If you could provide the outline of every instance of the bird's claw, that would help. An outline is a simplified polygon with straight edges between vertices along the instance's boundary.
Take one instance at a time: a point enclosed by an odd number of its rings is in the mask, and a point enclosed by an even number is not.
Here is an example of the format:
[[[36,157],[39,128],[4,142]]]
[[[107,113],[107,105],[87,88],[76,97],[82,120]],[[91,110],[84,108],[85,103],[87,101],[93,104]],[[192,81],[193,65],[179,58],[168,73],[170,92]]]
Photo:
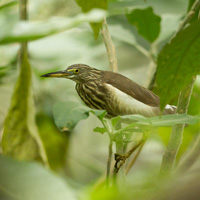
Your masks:
[[[127,157],[126,154],[120,154],[116,153],[115,156],[115,162],[116,160],[115,165],[115,169],[117,173],[120,168],[124,163]]]

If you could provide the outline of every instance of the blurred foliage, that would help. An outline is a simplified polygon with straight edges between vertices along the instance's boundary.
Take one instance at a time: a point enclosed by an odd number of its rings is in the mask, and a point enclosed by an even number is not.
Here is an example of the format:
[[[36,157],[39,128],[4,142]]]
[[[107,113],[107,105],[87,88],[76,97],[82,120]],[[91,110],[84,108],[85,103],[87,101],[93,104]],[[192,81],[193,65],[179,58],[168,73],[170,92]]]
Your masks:
[[[68,199],[72,200],[76,199],[73,191],[64,180],[50,172],[50,171],[46,169],[42,166],[36,163],[26,162],[20,162],[4,156],[0,156],[0,178],[1,176],[0,183],[1,187],[0,192],[0,198],[3,200],[4,198],[7,200],[21,199],[26,200],[36,199],[41,200],[57,199],[59,200]]]
[[[149,127],[154,126],[138,158],[119,188],[104,189],[108,144],[108,134],[97,134],[93,132],[105,133],[107,129],[103,126],[105,111],[93,111],[81,105],[73,83],[67,80],[44,80],[40,79],[41,74],[62,69],[74,63],[84,63],[103,70],[108,70],[108,63],[105,47],[100,36],[94,41],[93,34],[97,37],[99,33],[101,21],[106,14],[110,32],[116,48],[119,68],[119,72],[142,85],[148,86],[151,73],[152,53],[155,58],[158,54],[158,71],[157,82],[160,90],[155,89],[156,93],[161,96],[162,105],[172,102],[176,102],[178,92],[188,82],[191,77],[199,72],[199,22],[195,22],[197,18],[197,13],[193,18],[190,25],[180,33],[168,44],[186,13],[195,0],[168,0],[159,1],[151,0],[146,1],[136,0],[81,1],[67,0],[29,0],[28,13],[30,21],[23,22],[19,20],[18,1],[11,1],[1,0],[0,5],[0,106],[0,137],[4,133],[1,145],[14,159],[9,158],[5,155],[0,157],[0,199],[8,200],[17,199],[104,199],[164,199],[168,197],[176,199],[182,199],[189,196],[193,192],[194,197],[199,194],[195,187],[199,185],[199,161],[186,173],[176,177],[172,180],[160,180],[158,176],[162,155],[169,140],[171,128],[159,126],[170,126],[177,122],[190,124],[185,128],[181,147],[177,157],[177,164],[193,146],[199,133],[199,124],[195,115],[200,115],[200,84],[198,75],[187,115],[147,118],[140,116],[119,117],[111,120],[107,125],[117,132],[117,124],[119,120],[138,120],[129,126],[125,124],[120,128],[125,131],[124,138],[127,150],[131,149],[141,137],[141,130],[149,132]],[[35,163],[34,159],[38,160],[39,156],[38,143],[35,134],[40,137],[48,159],[50,170],[41,165]],[[28,47],[28,60],[26,57],[20,71],[18,63],[19,42],[29,40]],[[136,152],[127,160],[128,164],[135,157]],[[36,109],[36,128],[34,118],[34,104]],[[23,158],[33,161],[15,161]],[[99,8],[104,10],[96,10],[92,8]],[[126,19],[131,14],[133,18]],[[92,29],[88,24],[92,24]],[[140,129],[135,128],[140,125]],[[62,175],[62,180],[58,175]]]
[[[77,4],[81,7],[83,12],[87,12],[95,8],[104,9],[106,10],[108,6],[108,4],[107,0],[100,0],[102,1],[96,0],[91,1],[89,0],[76,0]],[[101,28],[102,23],[101,22],[99,23],[91,23],[91,26],[94,32],[94,36],[97,40],[97,38],[99,34],[99,32]]]
[[[68,134],[62,133],[55,127],[54,122],[49,116],[42,113],[38,113],[36,117],[36,121],[39,128],[39,132],[45,148],[48,159],[49,164],[52,169],[58,171],[62,170],[62,169],[65,164],[65,159],[67,154],[68,140],[70,135]]]

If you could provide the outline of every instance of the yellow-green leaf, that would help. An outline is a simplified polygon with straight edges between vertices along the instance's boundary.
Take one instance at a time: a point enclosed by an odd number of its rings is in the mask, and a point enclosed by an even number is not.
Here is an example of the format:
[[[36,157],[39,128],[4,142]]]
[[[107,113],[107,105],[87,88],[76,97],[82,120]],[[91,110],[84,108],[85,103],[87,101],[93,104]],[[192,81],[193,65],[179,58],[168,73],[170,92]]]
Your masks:
[[[10,106],[9,111],[5,120],[4,125],[4,130],[2,140],[2,144],[3,154],[11,156],[20,160],[42,160],[47,163],[46,155],[41,141],[38,132],[37,127],[35,123],[35,116],[34,107],[31,84],[31,69],[25,52],[22,57],[22,60],[20,68],[20,73],[17,81],[15,87],[12,97]]]

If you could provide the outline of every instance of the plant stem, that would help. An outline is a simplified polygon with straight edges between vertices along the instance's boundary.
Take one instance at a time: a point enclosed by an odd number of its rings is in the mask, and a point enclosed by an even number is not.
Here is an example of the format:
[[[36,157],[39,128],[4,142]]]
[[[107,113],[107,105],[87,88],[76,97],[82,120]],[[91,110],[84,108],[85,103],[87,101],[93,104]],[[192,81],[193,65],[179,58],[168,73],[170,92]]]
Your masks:
[[[108,188],[110,184],[110,172],[111,166],[112,154],[113,154],[112,150],[113,140],[111,136],[110,137],[109,136],[110,140],[108,152],[107,165],[106,180],[106,187]]]
[[[189,23],[192,18],[192,17],[195,13],[195,12],[199,10],[200,6],[200,0],[196,0],[192,6],[190,10],[185,17],[181,23],[179,27],[178,32],[182,30],[182,28],[183,30],[185,26]]]
[[[110,175],[111,163],[113,151],[112,152],[113,140],[113,134],[109,127],[109,126],[106,121],[103,120],[105,119],[101,120],[100,120],[107,132],[109,137],[109,142],[108,153],[107,162],[106,177],[106,188],[108,188],[110,184]]]
[[[109,61],[110,71],[117,72],[118,72],[117,60],[116,55],[115,48],[110,35],[107,23],[106,18],[104,18],[102,25],[101,33],[103,38],[103,40],[105,44],[106,48]]]
[[[27,8],[27,1],[29,0],[20,0],[19,3],[19,10],[20,20],[26,20],[28,19]],[[22,41],[20,50],[19,55],[19,63],[21,66],[21,63],[24,51],[25,52],[27,52],[27,42],[23,42]]]
[[[160,171],[161,175],[166,175],[170,173],[172,169],[177,154],[180,146],[182,142],[183,132],[185,124],[177,124],[173,126],[172,129],[169,141],[165,152],[163,156],[161,167]],[[190,84],[189,84],[180,92],[177,109],[177,114],[180,114],[187,113],[187,111],[191,96],[195,80],[195,77],[194,77]]]

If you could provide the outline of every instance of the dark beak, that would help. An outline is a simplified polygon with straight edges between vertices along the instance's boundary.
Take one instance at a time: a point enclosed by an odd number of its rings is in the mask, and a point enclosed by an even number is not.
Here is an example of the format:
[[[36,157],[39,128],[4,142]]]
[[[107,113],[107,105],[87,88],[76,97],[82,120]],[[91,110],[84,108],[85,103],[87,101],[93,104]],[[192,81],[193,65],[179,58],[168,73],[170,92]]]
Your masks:
[[[58,72],[54,72],[42,75],[41,77],[53,77],[62,78],[66,78],[71,74],[69,72],[65,71],[56,71]]]

